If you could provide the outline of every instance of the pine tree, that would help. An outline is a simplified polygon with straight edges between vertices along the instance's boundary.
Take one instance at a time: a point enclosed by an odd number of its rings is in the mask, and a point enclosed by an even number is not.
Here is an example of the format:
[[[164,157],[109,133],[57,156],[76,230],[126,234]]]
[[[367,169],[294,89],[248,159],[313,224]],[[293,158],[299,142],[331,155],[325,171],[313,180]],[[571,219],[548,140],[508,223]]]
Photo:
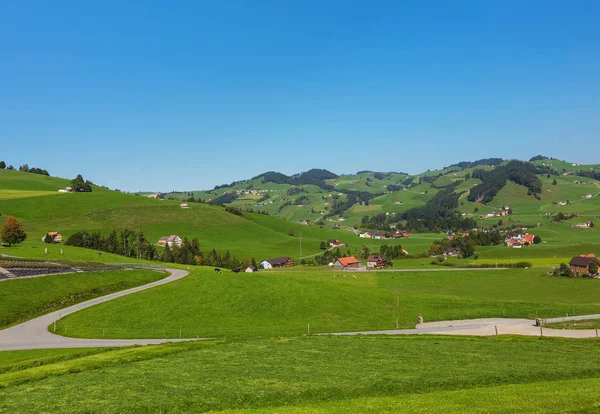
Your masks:
[[[22,224],[16,220],[16,218],[10,215],[6,220],[0,232],[0,236],[2,240],[10,245],[16,244],[20,243],[26,239],[27,235],[23,229]]]

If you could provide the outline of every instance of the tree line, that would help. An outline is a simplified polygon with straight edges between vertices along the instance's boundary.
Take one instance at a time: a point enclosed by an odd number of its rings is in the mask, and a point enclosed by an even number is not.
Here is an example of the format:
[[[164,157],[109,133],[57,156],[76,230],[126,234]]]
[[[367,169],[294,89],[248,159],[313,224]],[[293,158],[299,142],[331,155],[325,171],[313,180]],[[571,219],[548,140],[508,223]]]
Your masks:
[[[18,170],[22,172],[26,172],[36,174],[42,175],[49,176],[49,172],[47,170],[35,167],[30,168],[28,164],[26,163],[22,165],[20,165]],[[7,165],[4,161],[0,161],[0,169],[16,170],[14,169],[16,168],[12,165]]]
[[[467,199],[472,202],[489,203],[496,195],[506,184],[507,179],[528,188],[528,195],[532,195],[539,199],[542,188],[542,182],[536,174],[538,171],[536,167],[530,164],[519,161],[510,161],[508,164],[497,167],[490,171],[481,169],[477,169],[473,171],[472,178],[478,178],[483,182],[471,188]]]
[[[200,248],[200,244],[197,238],[189,240],[187,237],[183,238],[181,245],[174,244],[170,247],[167,243],[162,251],[161,251],[147,239],[142,229],[133,230],[129,229],[124,229],[118,232],[114,230],[106,237],[99,232],[79,231],[73,234],[66,240],[65,245],[86,248],[138,259],[192,265],[216,266],[233,269],[245,268],[251,264],[256,267],[256,259],[238,259],[227,251],[223,256],[214,249],[207,253],[203,253]]]

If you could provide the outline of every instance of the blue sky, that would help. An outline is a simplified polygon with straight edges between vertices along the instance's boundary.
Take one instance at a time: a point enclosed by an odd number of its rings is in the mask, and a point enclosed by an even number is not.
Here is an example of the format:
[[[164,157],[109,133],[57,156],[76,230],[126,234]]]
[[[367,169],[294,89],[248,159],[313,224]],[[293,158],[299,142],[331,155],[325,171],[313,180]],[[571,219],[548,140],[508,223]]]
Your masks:
[[[79,173],[97,183],[128,190],[196,190],[274,170],[289,174],[313,168],[326,168],[338,173],[366,170],[418,172],[481,157],[528,158],[539,153],[581,163],[600,163],[600,1],[367,1],[157,1],[0,1],[0,158],[16,166],[23,163],[48,169],[52,175],[72,177]]]

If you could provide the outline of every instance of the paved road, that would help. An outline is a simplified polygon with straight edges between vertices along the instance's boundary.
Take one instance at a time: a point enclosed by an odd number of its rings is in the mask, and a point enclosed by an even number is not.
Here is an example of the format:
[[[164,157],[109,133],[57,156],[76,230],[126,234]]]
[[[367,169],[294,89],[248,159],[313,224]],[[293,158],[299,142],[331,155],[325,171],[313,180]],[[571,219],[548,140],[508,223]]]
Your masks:
[[[65,308],[0,331],[0,351],[11,350],[41,349],[50,348],[73,348],[96,347],[115,347],[137,345],[144,345],[184,341],[192,339],[144,339],[124,340],[84,339],[70,338],[56,335],[48,331],[48,326],[60,318],[78,311],[113,299],[176,281],[187,276],[189,272],[177,269],[165,269],[172,274],[163,279],[141,286],[100,297]]]
[[[593,329],[584,330],[554,329],[535,327],[535,320],[521,319],[489,318],[487,319],[479,319],[433,322],[420,324],[414,329],[387,330],[333,333],[330,335],[396,335],[419,334],[452,335],[485,336],[489,336],[496,335],[496,328],[499,335],[508,334],[531,336],[542,336],[573,338],[587,338],[598,337],[600,331]],[[586,315],[559,318],[545,319],[549,323],[573,320],[600,319],[600,314]]]

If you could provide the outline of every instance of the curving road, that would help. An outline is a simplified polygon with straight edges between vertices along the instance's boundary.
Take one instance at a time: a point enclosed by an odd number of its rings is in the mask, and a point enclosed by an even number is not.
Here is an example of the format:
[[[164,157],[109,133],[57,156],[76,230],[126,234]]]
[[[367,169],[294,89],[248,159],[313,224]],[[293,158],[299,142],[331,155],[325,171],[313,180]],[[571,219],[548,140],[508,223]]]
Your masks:
[[[136,339],[130,340],[106,339],[86,339],[70,338],[56,335],[48,331],[48,326],[59,319],[80,310],[124,296],[176,281],[187,276],[189,272],[178,269],[165,269],[172,274],[163,279],[144,285],[89,300],[36,318],[31,320],[0,331],[0,351],[57,348],[116,347],[138,345],[158,344],[168,342],[176,342],[194,340],[198,339]]]
[[[514,335],[559,337],[570,338],[591,338],[598,337],[599,331],[595,329],[579,330],[541,328],[535,326],[535,321],[526,319],[489,318],[485,319],[459,320],[434,322],[420,324],[414,329],[407,329],[353,332],[331,333],[322,335],[401,335],[414,334],[484,336],[503,335],[510,334]],[[560,318],[544,319],[548,323],[560,322],[574,320],[600,319],[600,314],[585,315]]]

